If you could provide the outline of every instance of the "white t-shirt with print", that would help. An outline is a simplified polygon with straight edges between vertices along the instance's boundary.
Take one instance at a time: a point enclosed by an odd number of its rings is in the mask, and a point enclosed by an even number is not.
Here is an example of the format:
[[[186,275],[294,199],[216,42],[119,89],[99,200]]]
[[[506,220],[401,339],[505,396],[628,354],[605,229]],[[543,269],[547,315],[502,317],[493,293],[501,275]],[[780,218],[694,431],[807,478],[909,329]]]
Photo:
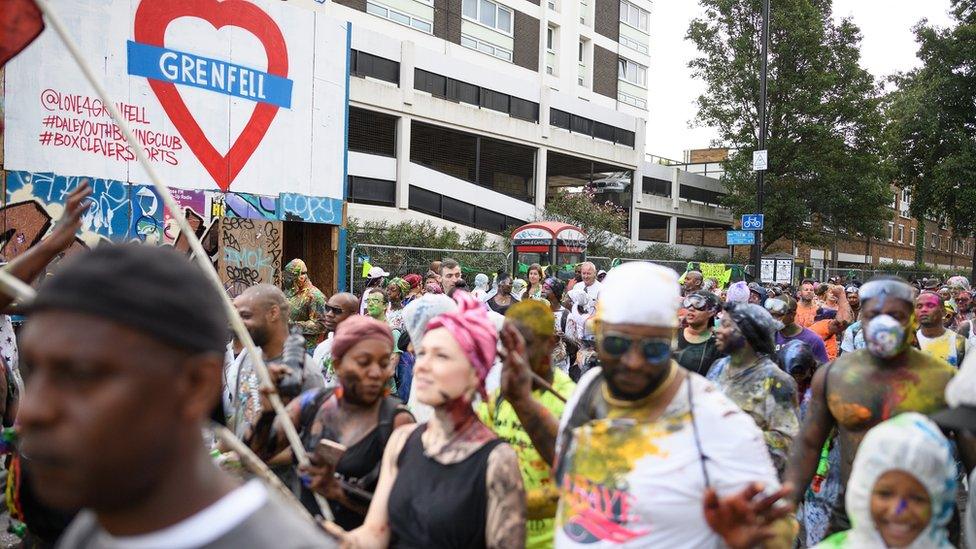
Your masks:
[[[778,489],[779,483],[760,431],[753,421],[708,381],[691,372],[660,419],[643,423],[628,418],[592,420],[568,432],[568,423],[589,383],[602,382],[600,368],[594,368],[583,377],[563,413],[557,450],[561,448],[567,436],[572,436],[559,469],[560,500],[556,518],[556,548],[719,548],[725,545],[706,523],[703,511],[703,495],[706,485],[703,469],[703,454],[710,484],[722,497],[738,492],[752,482],[761,482],[770,491]],[[697,446],[689,412],[689,382],[701,454]]]

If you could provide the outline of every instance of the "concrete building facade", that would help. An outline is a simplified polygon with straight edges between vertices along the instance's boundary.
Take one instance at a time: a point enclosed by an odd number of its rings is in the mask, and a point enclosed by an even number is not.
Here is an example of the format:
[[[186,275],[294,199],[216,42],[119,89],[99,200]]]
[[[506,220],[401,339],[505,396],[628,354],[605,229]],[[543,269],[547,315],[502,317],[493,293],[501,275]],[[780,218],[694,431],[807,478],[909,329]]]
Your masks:
[[[537,219],[548,198],[563,190],[571,192],[592,184],[602,200],[609,200],[628,211],[629,236],[638,246],[664,242],[690,247],[713,244],[710,232],[716,218],[731,225],[731,217],[719,209],[712,193],[721,193],[719,182],[655,164],[645,158],[650,4],[647,0],[346,0],[319,4],[317,0],[296,0],[300,4],[351,22],[348,160],[348,216],[368,220],[416,220],[500,234],[511,227]],[[668,190],[656,191],[663,180]]]

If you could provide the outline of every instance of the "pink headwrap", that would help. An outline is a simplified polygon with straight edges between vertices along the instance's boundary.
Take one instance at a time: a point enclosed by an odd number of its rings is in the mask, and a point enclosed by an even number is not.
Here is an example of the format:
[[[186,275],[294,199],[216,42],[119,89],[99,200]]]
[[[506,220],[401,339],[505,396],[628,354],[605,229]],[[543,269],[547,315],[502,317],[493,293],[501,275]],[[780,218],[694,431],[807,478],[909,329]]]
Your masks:
[[[380,340],[393,346],[393,339],[389,326],[385,323],[364,315],[354,315],[341,322],[336,329],[332,344],[332,355],[334,360],[339,360],[357,343],[363,340],[372,339]]]
[[[498,338],[494,324],[490,321],[486,310],[483,305],[466,292],[458,291],[453,296],[459,307],[457,311],[441,314],[430,321],[427,326],[427,332],[439,328],[446,328],[457,342],[475,370],[479,380],[479,393],[487,402],[487,396],[484,386],[485,379],[494,363]]]

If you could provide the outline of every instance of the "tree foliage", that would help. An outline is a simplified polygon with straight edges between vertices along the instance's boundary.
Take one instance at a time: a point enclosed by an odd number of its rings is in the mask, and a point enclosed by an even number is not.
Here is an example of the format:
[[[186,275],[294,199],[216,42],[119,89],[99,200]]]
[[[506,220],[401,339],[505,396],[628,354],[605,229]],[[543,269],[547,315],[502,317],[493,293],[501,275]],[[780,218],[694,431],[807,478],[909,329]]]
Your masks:
[[[976,135],[976,3],[972,0],[953,0],[952,7],[953,24],[948,28],[937,28],[923,21],[914,28],[919,47],[920,67],[891,78],[897,89],[888,95],[885,106],[888,122],[885,132],[885,149],[892,175],[901,186],[911,190],[911,213],[919,221],[929,218],[946,221],[957,236],[976,236]],[[919,241],[916,256],[919,263],[923,243]]]
[[[771,9],[767,109],[769,165],[766,175],[764,212],[766,216],[765,247],[782,238],[813,244],[823,244],[822,227],[840,233],[858,233],[880,236],[891,193],[880,166],[880,136],[883,125],[879,109],[880,93],[871,75],[859,66],[860,31],[848,18],[835,23],[831,16],[831,0],[777,0]],[[756,210],[756,180],[750,164],[759,136],[761,24],[761,0],[702,0],[706,13],[692,22],[686,37],[697,46],[700,56],[689,63],[695,75],[706,83],[706,90],[698,99],[698,123],[718,129],[718,142],[734,151],[726,165],[725,184],[729,192],[725,203],[738,215]]]
[[[588,252],[592,255],[602,255],[594,251],[606,248],[621,238],[620,236],[629,232],[627,212],[609,201],[598,202],[592,187],[588,185],[580,192],[560,191],[546,202],[546,206],[540,216],[540,220],[551,221],[558,221],[575,225],[588,235]]]

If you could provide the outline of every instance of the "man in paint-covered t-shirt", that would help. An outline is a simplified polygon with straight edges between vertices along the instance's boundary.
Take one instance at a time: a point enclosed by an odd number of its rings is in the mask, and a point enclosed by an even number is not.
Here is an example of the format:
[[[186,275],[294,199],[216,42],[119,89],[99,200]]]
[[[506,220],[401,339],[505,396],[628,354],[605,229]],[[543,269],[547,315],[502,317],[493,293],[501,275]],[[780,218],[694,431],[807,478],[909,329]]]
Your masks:
[[[671,356],[671,342],[677,327],[678,288],[674,272],[651,264],[631,263],[614,268],[605,279],[596,323],[597,347],[602,367],[587,371],[562,415],[556,447],[555,476],[560,495],[555,534],[556,547],[718,547],[734,535],[733,530],[751,527],[744,520],[731,524],[717,524],[713,510],[722,505],[710,499],[714,490],[721,498],[735,497],[756,481],[772,492],[780,486],[761,433],[754,421],[705,379],[678,366]],[[780,515],[772,516],[763,531],[785,543],[792,537]],[[634,294],[634,287],[645,287],[646,291]]]
[[[511,401],[520,399],[510,390],[518,385],[507,382],[514,371],[510,368],[502,376],[502,387],[490,395],[488,402],[479,404],[477,411],[480,419],[502,439],[509,443],[516,451],[526,494],[526,549],[552,548],[558,492],[552,478],[549,465],[533,445],[529,435],[525,430]],[[527,300],[513,305],[506,313],[506,323],[517,329],[524,340],[525,353],[511,353],[512,357],[525,356],[529,368],[547,382],[564,398],[572,394],[575,384],[565,372],[552,366],[551,353],[558,341],[552,313],[546,303],[535,300]],[[556,418],[561,416],[566,402],[537,384],[533,384],[530,398],[543,406]]]
[[[916,298],[915,307],[915,314],[918,319],[920,326],[916,333],[920,349],[926,353],[946,361],[952,366],[958,368],[961,364],[966,352],[967,342],[965,338],[953,331],[946,329],[944,323],[945,314],[944,301],[939,294],[929,291],[924,291]]]

